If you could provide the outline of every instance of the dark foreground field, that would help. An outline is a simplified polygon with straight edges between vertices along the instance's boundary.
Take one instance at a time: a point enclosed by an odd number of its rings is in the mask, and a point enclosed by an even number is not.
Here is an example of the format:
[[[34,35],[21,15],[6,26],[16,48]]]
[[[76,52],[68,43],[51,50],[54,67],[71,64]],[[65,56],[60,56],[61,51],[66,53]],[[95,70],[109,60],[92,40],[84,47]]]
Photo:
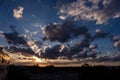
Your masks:
[[[13,66],[13,65],[8,67],[8,72],[6,76],[6,80],[120,80],[120,67],[110,67],[100,66],[92,67],[88,66],[78,67],[55,67],[51,66],[45,67],[31,66],[27,67],[29,66]],[[0,75],[2,74],[1,72]]]

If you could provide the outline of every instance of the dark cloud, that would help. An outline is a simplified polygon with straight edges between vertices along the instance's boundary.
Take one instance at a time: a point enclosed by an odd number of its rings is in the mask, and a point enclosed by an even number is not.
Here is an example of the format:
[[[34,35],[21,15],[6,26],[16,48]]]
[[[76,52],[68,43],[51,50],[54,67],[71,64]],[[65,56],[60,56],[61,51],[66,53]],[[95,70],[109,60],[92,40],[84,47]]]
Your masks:
[[[88,57],[96,58],[97,54],[95,51],[91,51],[88,53]]]
[[[34,53],[30,48],[26,48],[25,50],[25,48],[21,48],[16,46],[11,46],[8,48],[6,47],[5,49],[9,52],[14,54],[21,53],[22,55],[29,56],[34,54]]]
[[[12,25],[10,25],[10,28],[12,32],[8,33],[3,32],[2,35],[4,35],[5,38],[9,44],[18,45],[16,44],[21,44],[26,45],[26,41],[24,36],[20,36],[18,32],[16,30],[16,26]]]
[[[94,51],[89,51],[89,49],[87,50],[83,49],[86,48],[87,49],[89,47],[84,44],[86,43],[76,43],[72,46],[71,46],[67,44],[57,44],[52,47],[48,46],[44,47],[41,51],[41,53],[39,57],[43,58],[54,59],[61,57],[63,57],[63,56],[67,58],[67,59],[78,58],[83,58],[92,57],[92,58],[96,57],[96,52]]]
[[[64,57],[68,59],[78,58],[76,59],[83,58],[89,58],[87,57],[95,58],[97,54],[97,53],[93,50],[97,48],[97,45],[91,46],[92,41],[97,39],[100,38],[105,38],[107,35],[107,33],[102,32],[104,31],[97,30],[94,36],[91,36],[91,35],[88,28],[85,26],[80,27],[76,25],[76,23],[72,21],[68,21],[68,20],[62,23],[52,23],[44,27],[42,27],[43,32],[45,37],[44,36],[44,40],[56,41],[65,42],[76,37],[80,35],[84,36],[83,37],[80,42],[76,42],[72,45],[66,44],[68,43],[56,44],[52,46],[44,46],[44,43],[43,45],[42,41],[31,40],[27,40],[24,36],[20,36],[18,32],[16,30],[14,26],[10,26],[10,28],[12,32],[10,33],[3,33],[3,34],[8,42],[9,43],[13,45],[14,46],[10,46],[7,50],[12,53],[20,53],[26,56],[33,55],[38,56],[36,57],[51,59],[56,59],[60,57]],[[22,45],[22,47],[19,46]],[[24,48],[25,47],[27,48]]]
[[[72,47],[71,45],[71,53],[75,54],[83,50],[84,44],[85,43],[77,42],[79,43],[75,43]]]
[[[42,27],[43,32],[45,37],[42,39],[45,40],[56,41],[65,42],[78,36],[81,35],[85,38],[84,39],[82,42],[83,43],[87,46],[88,45],[92,42],[90,41],[93,41],[100,38],[104,38],[109,37],[109,33],[105,32],[101,30],[97,29],[94,35],[95,36],[91,36],[91,35],[88,28],[85,26],[80,26],[82,27],[77,26],[77,24],[73,21],[66,20],[65,22],[61,23],[52,23],[46,26]]]
[[[23,53],[31,54],[29,55],[34,54],[34,52],[31,48],[31,47],[28,43],[28,41],[25,37],[20,35],[16,30],[16,26],[12,25],[10,25],[10,28],[12,32],[6,33],[5,32],[1,33],[3,36],[4,34],[4,36],[8,43],[9,44],[13,45],[14,46],[9,46],[9,50],[7,47],[6,49],[8,52],[15,53],[19,52],[24,54],[25,56],[26,54]],[[35,44],[40,45],[40,42],[37,42],[36,40]],[[26,47],[26,48],[25,49],[25,47]]]
[[[55,45],[52,47],[48,47],[43,50],[41,50],[41,54],[40,56],[44,58],[50,58],[54,59],[60,57],[60,56],[62,57],[63,56],[69,59],[74,58],[72,57],[77,58],[85,58],[90,57],[95,58],[97,54],[95,50],[95,49],[99,47],[98,46],[97,44],[93,45],[91,43],[95,40],[100,38],[104,38],[108,37],[108,33],[104,32],[100,30],[96,30],[96,33],[92,36],[89,31],[89,30],[86,26],[82,26],[82,27],[77,26],[75,22],[69,21],[68,20],[62,23],[52,23],[42,28],[43,32],[45,36],[45,38],[44,39],[52,41],[57,41],[64,42],[68,41],[68,40],[78,36],[81,35],[83,36],[83,39],[80,40],[82,41],[76,42],[72,45],[66,44],[67,43],[63,44]],[[86,49],[88,50],[85,50]]]
[[[60,57],[60,52],[59,52],[61,45],[59,44],[57,44],[52,47],[48,47],[48,46],[44,48],[41,52],[41,53],[40,57],[52,59],[56,59],[59,55]]]
[[[70,48],[67,44],[63,45],[61,44],[57,44],[52,47],[47,47],[43,52],[42,50],[41,57],[51,59],[55,59],[59,57],[63,56],[69,59],[71,58],[73,54]],[[75,53],[74,52],[74,54],[75,54]]]
[[[90,30],[86,27],[85,26],[79,27],[75,24],[75,22],[67,20],[68,21],[66,21],[62,23],[52,23],[42,28],[43,32],[45,36],[43,39],[45,40],[56,41],[56,40],[61,42],[65,42],[69,40],[71,38],[77,37],[79,35],[84,35],[88,33],[89,31]]]
[[[112,61],[120,61],[120,54],[116,55],[112,58]]]
[[[52,47],[50,47],[48,46],[41,50],[41,54],[40,57],[45,58],[51,59],[55,59],[61,56],[67,56],[65,57],[71,56],[71,55],[70,51],[66,48],[66,46],[59,44],[57,44]],[[64,47],[63,48],[63,46],[64,46]]]
[[[100,56],[96,58],[95,57],[94,61],[98,62],[111,61],[113,59],[108,56]]]
[[[87,52],[88,51],[83,51],[85,50],[81,51],[80,51],[77,56],[77,58],[87,58],[88,57]]]
[[[118,53],[114,54],[109,54],[107,55],[105,54],[101,56],[98,56],[92,60],[98,62],[113,61],[120,61],[120,54]]]
[[[52,47],[49,47],[49,46],[41,50],[41,54],[40,56],[44,58],[56,59],[57,58],[63,57],[69,59],[76,58],[80,59],[78,58],[86,58],[90,57],[95,58],[97,54],[94,50],[95,49],[98,47],[95,43],[95,45],[91,45],[91,43],[93,40],[93,38],[89,32],[89,30],[85,27],[84,29],[82,26],[83,32],[79,30],[80,31],[80,35],[81,33],[84,37],[84,39],[79,42],[76,42],[72,45],[66,44],[68,43],[61,44],[57,44]],[[98,37],[96,38],[101,38],[99,37]]]
[[[24,37],[23,36],[19,36],[18,32],[12,32],[10,33],[3,33],[3,35],[4,35],[6,39],[9,44],[15,44],[13,45],[21,44],[26,45],[26,41]]]
[[[93,49],[96,49],[97,47],[97,45],[91,46],[91,42],[99,38],[105,38],[107,35],[107,33],[102,32],[104,31],[97,30],[94,36],[91,36],[91,35],[88,28],[85,26],[80,27],[76,25],[76,23],[72,21],[68,21],[68,20],[62,23],[52,23],[42,28],[44,35],[45,35],[44,40],[56,41],[65,42],[82,34],[83,38],[80,42],[76,42],[72,45],[66,44],[68,43],[56,44],[52,46],[44,46],[42,42],[40,41],[31,40],[27,40],[24,36],[20,36],[18,32],[16,30],[14,26],[10,26],[10,28],[12,32],[10,33],[2,33],[5,37],[8,42],[9,43],[13,45],[14,46],[10,46],[7,50],[12,53],[20,53],[27,56],[32,55],[36,55],[36,56],[41,58],[56,59],[60,57],[64,57],[68,59],[77,58],[89,58],[87,57],[95,58],[97,54]],[[19,46],[22,45],[22,47]],[[24,48],[25,47],[27,48]]]

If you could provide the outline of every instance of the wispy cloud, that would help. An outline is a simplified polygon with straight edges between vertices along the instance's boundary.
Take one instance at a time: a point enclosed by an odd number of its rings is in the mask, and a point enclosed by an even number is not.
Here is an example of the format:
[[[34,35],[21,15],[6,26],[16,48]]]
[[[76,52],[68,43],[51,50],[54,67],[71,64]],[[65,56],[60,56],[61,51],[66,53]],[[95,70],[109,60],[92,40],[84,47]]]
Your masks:
[[[19,19],[23,17],[22,15],[23,13],[24,7],[18,6],[18,8],[13,10],[13,16],[17,19]]]

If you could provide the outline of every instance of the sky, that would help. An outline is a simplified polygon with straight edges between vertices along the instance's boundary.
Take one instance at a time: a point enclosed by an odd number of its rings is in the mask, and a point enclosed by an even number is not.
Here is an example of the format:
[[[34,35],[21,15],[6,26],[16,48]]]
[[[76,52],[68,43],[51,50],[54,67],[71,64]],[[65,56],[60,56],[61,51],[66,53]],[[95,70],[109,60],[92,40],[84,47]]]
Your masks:
[[[98,63],[107,62],[118,62],[119,64],[120,58],[120,4],[120,0],[0,0],[0,46],[3,47],[5,52],[8,53],[11,58],[11,63],[19,64],[23,64],[20,62],[25,62],[26,64],[27,60],[30,64],[33,64],[32,60],[33,61],[48,62],[60,63],[62,61],[66,63],[66,62],[71,64],[76,62],[80,64],[80,63],[85,62],[94,62]]]

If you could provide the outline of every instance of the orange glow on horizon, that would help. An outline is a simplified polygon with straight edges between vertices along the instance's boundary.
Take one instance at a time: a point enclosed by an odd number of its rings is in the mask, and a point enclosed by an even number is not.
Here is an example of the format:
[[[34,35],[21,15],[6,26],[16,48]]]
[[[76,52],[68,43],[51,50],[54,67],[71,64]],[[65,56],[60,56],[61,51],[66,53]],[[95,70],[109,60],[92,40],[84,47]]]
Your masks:
[[[39,63],[39,62],[43,62],[41,59],[35,56],[32,57],[36,60],[35,61]]]

